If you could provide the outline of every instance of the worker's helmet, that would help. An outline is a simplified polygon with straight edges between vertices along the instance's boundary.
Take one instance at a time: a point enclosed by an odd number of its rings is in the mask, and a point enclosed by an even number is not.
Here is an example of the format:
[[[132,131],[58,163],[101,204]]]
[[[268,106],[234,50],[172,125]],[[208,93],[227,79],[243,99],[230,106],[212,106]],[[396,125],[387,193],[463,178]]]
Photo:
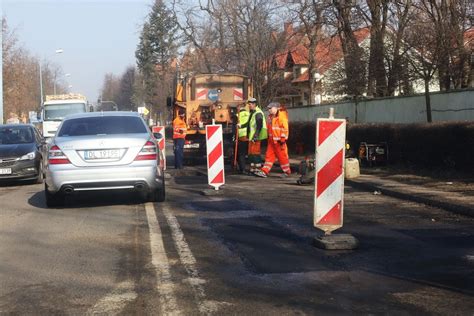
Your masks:
[[[248,99],[248,103],[255,103],[258,101],[254,98],[252,97]]]
[[[272,103],[268,104],[267,109],[270,109],[274,107],[278,108],[282,107],[281,106],[279,102],[270,102]]]

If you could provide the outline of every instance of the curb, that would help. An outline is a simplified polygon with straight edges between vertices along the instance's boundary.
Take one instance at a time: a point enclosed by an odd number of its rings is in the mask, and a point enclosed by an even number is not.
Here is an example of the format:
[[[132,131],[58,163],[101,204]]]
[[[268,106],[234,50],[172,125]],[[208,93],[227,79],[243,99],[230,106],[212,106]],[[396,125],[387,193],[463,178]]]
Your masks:
[[[345,179],[344,182],[349,185],[355,188],[361,189],[365,191],[379,191],[384,195],[404,200],[408,200],[414,202],[419,203],[438,208],[454,213],[470,217],[474,217],[474,209],[468,206],[446,202],[411,194],[379,187],[379,186],[373,184],[367,183],[362,183],[348,179]],[[300,165],[293,163],[291,165],[291,169],[298,170]]]
[[[355,188],[362,189],[368,191],[379,191],[383,194],[389,196],[405,200],[414,201],[412,202],[421,203],[430,206],[440,208],[450,212],[467,216],[474,217],[474,210],[467,206],[436,200],[398,191],[382,188],[372,184],[368,183],[362,183],[350,180],[351,179],[345,179],[345,183]]]

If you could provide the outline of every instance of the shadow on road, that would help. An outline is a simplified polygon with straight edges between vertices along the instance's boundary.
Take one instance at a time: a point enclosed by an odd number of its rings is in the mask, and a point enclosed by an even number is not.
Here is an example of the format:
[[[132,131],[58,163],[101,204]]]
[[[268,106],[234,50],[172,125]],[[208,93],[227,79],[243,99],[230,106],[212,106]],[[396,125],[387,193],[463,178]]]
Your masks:
[[[6,180],[2,179],[4,180],[0,180],[0,187],[21,187],[25,186],[37,184],[36,183],[34,180]]]
[[[66,196],[64,206],[59,208],[85,208],[118,205],[129,205],[142,204],[145,199],[136,193],[130,192],[116,191],[118,192],[90,192],[70,195]],[[29,204],[34,207],[43,209],[47,209],[44,191],[40,191],[31,196],[28,200]]]

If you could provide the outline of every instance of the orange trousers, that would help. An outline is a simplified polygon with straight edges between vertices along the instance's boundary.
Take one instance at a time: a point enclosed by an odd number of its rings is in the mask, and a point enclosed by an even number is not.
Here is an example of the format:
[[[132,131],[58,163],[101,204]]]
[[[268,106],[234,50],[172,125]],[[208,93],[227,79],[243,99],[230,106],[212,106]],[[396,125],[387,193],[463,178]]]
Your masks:
[[[262,169],[261,169],[264,173],[268,175],[276,159],[278,159],[280,166],[284,173],[291,174],[290,164],[289,161],[287,145],[285,143],[284,145],[276,144],[269,139],[265,159],[265,163]]]

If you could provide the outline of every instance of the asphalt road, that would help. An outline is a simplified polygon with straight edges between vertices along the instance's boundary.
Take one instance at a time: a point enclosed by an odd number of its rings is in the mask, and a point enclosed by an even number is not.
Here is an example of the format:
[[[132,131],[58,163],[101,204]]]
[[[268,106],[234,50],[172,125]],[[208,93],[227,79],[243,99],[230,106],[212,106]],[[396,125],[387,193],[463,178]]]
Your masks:
[[[346,187],[345,206],[345,225],[339,232],[351,233],[360,240],[360,248],[353,251],[325,251],[314,248],[310,240],[320,233],[312,227],[312,188],[297,186],[294,178],[282,179],[276,175],[266,179],[230,174],[221,195],[203,196],[207,178],[201,174],[203,167],[192,167],[179,176],[171,169],[172,178],[167,181],[167,202],[142,204],[134,195],[123,193],[79,196],[68,199],[66,206],[60,209],[46,209],[41,185],[0,185],[0,314],[37,315],[65,314],[148,315],[197,315],[201,314],[232,315],[392,314],[399,315],[446,314],[472,315],[474,310],[474,219],[453,214],[434,208]]]

